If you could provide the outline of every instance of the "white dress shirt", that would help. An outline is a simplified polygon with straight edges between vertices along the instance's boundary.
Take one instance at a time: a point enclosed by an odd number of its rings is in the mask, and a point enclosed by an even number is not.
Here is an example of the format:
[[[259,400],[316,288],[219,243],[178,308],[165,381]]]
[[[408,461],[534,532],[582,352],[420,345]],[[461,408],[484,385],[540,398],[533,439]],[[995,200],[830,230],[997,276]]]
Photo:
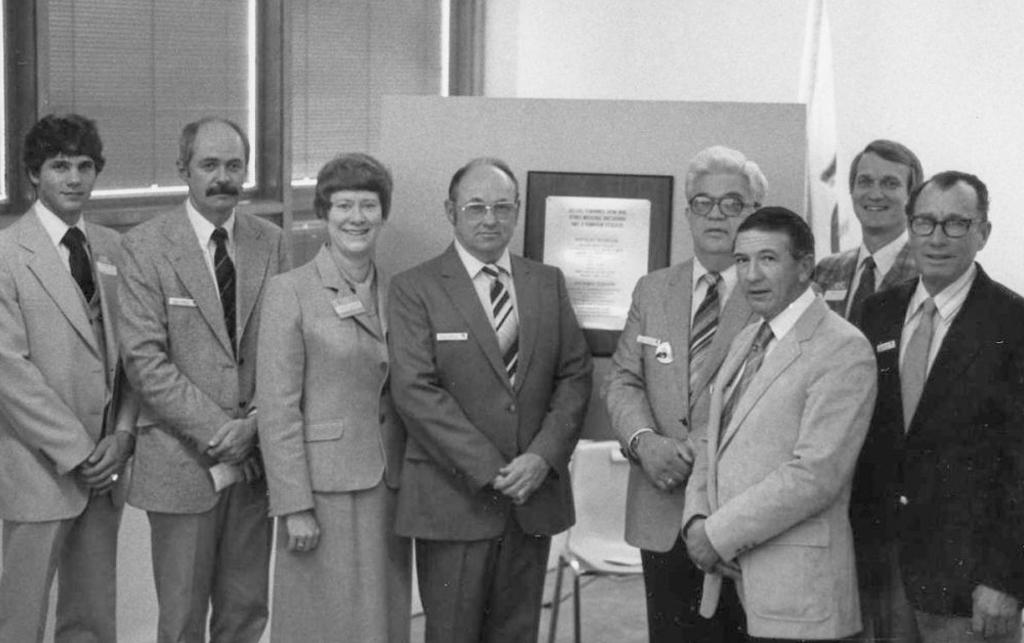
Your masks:
[[[219,289],[217,282],[214,258],[216,246],[211,237],[216,227],[212,223],[196,210],[190,198],[186,202],[187,214],[206,262],[210,276],[219,296]],[[227,231],[227,251],[230,258],[235,262],[235,249],[234,234],[235,214],[233,211],[222,227]]]
[[[456,239],[454,243],[456,251],[472,281],[480,301],[493,328],[495,324],[490,296],[491,278],[481,271],[486,264],[478,259],[462,246],[460,242]],[[497,261],[493,262],[501,271],[500,279],[511,297],[513,309],[518,320],[518,307],[511,268],[510,256],[506,247]]]
[[[80,214],[74,226],[69,226],[38,199],[33,206],[44,229],[56,248],[64,266],[70,274],[70,250],[61,242],[70,227],[77,227],[86,238],[86,249],[91,259],[91,250],[89,246],[83,219]]]
[[[937,317],[931,341],[927,365],[928,372],[954,319],[962,307],[977,274],[977,266],[973,264],[960,277],[934,296],[928,293],[920,279],[908,305],[901,337],[900,350],[900,367],[902,371],[907,346],[921,320],[921,306],[926,299],[932,298],[936,306]]]

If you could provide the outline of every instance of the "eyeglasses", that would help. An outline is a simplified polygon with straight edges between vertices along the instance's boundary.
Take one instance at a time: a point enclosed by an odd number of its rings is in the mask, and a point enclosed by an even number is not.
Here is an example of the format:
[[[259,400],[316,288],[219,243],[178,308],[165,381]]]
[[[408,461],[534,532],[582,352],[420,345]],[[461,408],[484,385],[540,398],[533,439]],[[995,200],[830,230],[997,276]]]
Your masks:
[[[492,213],[496,219],[503,222],[511,220],[515,215],[518,209],[518,201],[500,201],[491,204],[487,204],[480,202],[472,202],[464,205],[459,208],[461,212],[471,219],[480,220],[484,218],[488,212]]]
[[[696,215],[704,217],[708,217],[717,204],[720,213],[727,217],[737,217],[748,207],[759,207],[759,203],[747,204],[739,197],[734,195],[727,195],[716,199],[706,195],[698,195],[689,200],[690,210]]]
[[[940,221],[928,216],[909,216],[910,230],[916,236],[930,236],[934,231],[936,227],[941,227],[946,237],[951,238],[962,238],[967,234],[975,220],[958,217],[951,217]]]

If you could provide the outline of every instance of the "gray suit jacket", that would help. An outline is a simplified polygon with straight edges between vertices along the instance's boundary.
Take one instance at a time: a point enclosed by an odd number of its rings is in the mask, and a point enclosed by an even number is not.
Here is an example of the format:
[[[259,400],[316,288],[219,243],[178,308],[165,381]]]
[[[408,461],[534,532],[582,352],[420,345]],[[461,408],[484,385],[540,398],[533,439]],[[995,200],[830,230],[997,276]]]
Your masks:
[[[857,259],[861,248],[857,247],[826,257],[819,262],[814,272],[814,282],[818,291],[822,293],[826,302],[832,310],[844,318],[849,299],[853,296],[852,285],[857,267]],[[904,244],[897,256],[892,268],[886,274],[875,292],[887,290],[901,283],[918,276],[918,271],[908,244]]]
[[[202,453],[215,432],[230,419],[248,416],[253,404],[260,305],[268,279],[287,268],[286,248],[279,228],[256,217],[237,213],[234,233],[236,278],[237,358],[232,353],[217,290],[183,204],[134,228],[124,236],[125,265],[120,279],[121,319],[121,352],[129,379],[143,401],[138,426],[134,471],[128,502],[143,509],[169,513],[198,513],[211,509],[217,500],[207,469],[214,463]]]
[[[404,430],[388,394],[388,361],[384,317],[388,281],[377,271],[378,317],[365,310],[357,313],[343,302],[354,297],[326,246],[309,263],[272,279],[264,300],[260,334],[257,385],[260,443],[267,474],[271,515],[282,515],[313,508],[313,492],[346,492],[374,488],[383,478],[388,486],[397,489],[405,443]]]
[[[0,234],[0,374],[0,519],[20,521],[46,521],[70,518],[84,511],[90,491],[69,473],[87,458],[101,437],[112,430],[122,398],[118,385],[116,342],[114,324],[117,308],[117,274],[122,258],[118,233],[87,223],[85,227],[93,261],[93,271],[100,298],[106,352],[101,352],[88,318],[82,294],[34,211],[30,210]]]
[[[563,277],[558,269],[513,255],[512,269],[519,320],[519,365],[514,387],[508,381],[493,328],[454,245],[441,255],[392,279],[389,310],[392,389],[396,405],[409,431],[395,529],[401,535],[443,540],[482,540],[502,534],[512,513],[527,534],[551,535],[567,528],[575,521],[568,465],[580,431],[590,393],[592,366],[589,350],[572,309]],[[517,455],[528,452],[540,455],[552,468],[547,478],[523,506],[516,506],[490,486],[500,469]]]
[[[749,305],[737,286],[725,303],[703,372],[698,376],[695,399],[690,399],[688,350],[691,314],[693,259],[651,273],[638,280],[625,327],[620,338],[605,385],[606,403],[612,427],[624,448],[632,434],[641,427],[650,427],[660,434],[679,440],[695,440],[704,435],[709,400],[708,387],[723,359],[733,338],[753,318]],[[650,483],[641,466],[633,464],[629,476],[626,515],[626,540],[635,546],[654,551],[668,551],[678,539],[685,495],[683,488],[667,494]],[[641,335],[670,343],[673,355],[671,363],[660,363],[655,356],[655,347],[637,341]]]
[[[853,544],[848,509],[854,467],[870,421],[877,388],[874,353],[863,335],[816,298],[788,333],[772,348],[736,405],[729,426],[720,426],[725,387],[742,365],[759,325],[753,323],[736,337],[713,385],[707,436],[707,448],[700,450],[686,495],[685,523],[697,515],[707,515],[706,532],[722,559],[737,561],[743,573],[739,587],[750,635],[767,638],[833,639],[851,635],[861,629]],[[722,577],[711,573],[706,577],[702,608],[714,607]]]

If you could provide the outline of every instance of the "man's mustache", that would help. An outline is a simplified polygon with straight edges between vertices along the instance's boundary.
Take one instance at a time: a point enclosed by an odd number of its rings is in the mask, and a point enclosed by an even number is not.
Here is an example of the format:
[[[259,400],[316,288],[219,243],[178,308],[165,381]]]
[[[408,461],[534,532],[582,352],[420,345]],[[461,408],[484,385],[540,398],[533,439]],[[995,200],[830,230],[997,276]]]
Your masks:
[[[224,195],[233,196],[239,196],[240,192],[238,188],[229,184],[217,184],[208,188],[206,192],[206,196]]]

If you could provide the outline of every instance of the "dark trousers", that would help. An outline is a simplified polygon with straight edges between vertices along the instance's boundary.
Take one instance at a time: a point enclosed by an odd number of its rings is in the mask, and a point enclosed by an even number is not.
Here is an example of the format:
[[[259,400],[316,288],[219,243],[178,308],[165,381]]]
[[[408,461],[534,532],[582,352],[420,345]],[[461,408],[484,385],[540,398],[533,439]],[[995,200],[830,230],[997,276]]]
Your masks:
[[[679,538],[672,549],[667,552],[641,551],[645,587],[649,637],[650,643],[741,643],[747,640],[745,633],[745,617],[735,591],[730,587],[729,591],[723,591],[717,611],[712,619],[705,619],[698,614],[703,584],[703,573],[695,567],[688,557],[683,539]]]
[[[444,541],[417,539],[415,545],[417,576],[426,620],[425,639],[427,643],[524,643],[537,640],[546,568],[551,538],[526,535],[514,518],[510,518],[502,535],[497,538],[479,541]]]

